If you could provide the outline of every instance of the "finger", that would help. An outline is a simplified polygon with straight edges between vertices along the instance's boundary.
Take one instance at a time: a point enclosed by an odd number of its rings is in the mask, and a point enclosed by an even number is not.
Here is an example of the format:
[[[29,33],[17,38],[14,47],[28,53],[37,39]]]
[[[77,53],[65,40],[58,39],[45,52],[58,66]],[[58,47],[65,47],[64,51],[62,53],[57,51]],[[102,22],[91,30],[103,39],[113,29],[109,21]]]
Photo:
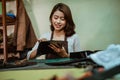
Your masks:
[[[60,48],[60,45],[56,44],[58,43],[51,42],[51,44],[52,44],[58,48]]]
[[[60,49],[55,46],[56,45],[51,44],[48,46],[56,52],[60,52]]]
[[[43,41],[47,41],[47,39],[45,38],[40,39]]]
[[[40,39],[38,40],[39,42],[46,41],[48,40],[45,38]]]
[[[62,49],[65,50],[65,49],[62,45]]]
[[[57,51],[58,48],[54,45],[52,44],[50,44],[51,48],[56,51]]]

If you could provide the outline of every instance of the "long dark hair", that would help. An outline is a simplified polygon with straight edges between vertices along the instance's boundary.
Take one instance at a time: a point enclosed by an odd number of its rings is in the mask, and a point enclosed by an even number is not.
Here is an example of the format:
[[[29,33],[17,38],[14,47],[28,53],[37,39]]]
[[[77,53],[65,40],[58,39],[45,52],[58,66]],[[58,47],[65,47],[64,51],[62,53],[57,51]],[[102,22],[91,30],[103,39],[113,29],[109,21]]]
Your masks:
[[[61,3],[57,3],[59,4],[56,4],[53,8],[49,18],[51,23],[52,19],[52,17],[55,11],[59,10],[60,11],[64,13],[64,16],[66,20],[66,25],[64,29],[64,30],[66,37],[73,36],[71,35],[75,34],[75,26],[72,16],[70,8],[65,4]],[[49,26],[51,27],[51,31],[54,31],[54,28],[52,24]]]

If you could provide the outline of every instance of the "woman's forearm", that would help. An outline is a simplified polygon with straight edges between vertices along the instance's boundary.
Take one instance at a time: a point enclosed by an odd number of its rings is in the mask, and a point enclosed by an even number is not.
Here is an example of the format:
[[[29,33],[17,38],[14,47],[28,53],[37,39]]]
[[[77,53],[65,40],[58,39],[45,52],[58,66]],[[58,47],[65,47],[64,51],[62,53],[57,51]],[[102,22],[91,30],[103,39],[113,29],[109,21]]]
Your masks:
[[[37,54],[37,50],[34,50],[30,55],[29,59],[31,59],[35,58]]]

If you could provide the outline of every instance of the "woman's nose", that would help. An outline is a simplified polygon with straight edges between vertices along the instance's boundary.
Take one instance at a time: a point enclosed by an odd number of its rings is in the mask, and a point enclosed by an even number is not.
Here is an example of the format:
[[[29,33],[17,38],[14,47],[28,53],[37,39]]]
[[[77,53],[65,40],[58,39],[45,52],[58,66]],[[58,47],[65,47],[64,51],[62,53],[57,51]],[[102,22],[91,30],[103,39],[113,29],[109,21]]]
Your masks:
[[[60,23],[60,19],[59,20],[58,18],[57,23]]]

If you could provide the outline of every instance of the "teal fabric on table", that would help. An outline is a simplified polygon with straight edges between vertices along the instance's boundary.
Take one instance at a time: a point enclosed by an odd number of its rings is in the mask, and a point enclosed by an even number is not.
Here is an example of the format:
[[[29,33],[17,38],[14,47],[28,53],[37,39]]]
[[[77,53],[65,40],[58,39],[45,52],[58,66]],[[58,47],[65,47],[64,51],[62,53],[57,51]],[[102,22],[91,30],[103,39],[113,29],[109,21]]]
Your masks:
[[[70,58],[59,58],[57,59],[44,59],[38,60],[40,59],[29,60],[29,62],[34,62],[41,63],[45,63],[48,62],[46,63],[57,62],[61,62],[65,61],[74,60]]]
[[[45,64],[48,63],[56,63],[67,62],[65,63],[72,61],[70,60],[74,60],[70,58],[60,58],[58,59],[48,59],[36,60],[38,59],[28,60],[26,64],[27,65],[16,67],[4,68],[0,68],[0,71],[11,70],[29,70],[34,69],[32,70],[37,69],[54,69],[67,68],[74,68],[74,66],[68,65],[63,65],[59,66],[55,65],[53,66]]]

